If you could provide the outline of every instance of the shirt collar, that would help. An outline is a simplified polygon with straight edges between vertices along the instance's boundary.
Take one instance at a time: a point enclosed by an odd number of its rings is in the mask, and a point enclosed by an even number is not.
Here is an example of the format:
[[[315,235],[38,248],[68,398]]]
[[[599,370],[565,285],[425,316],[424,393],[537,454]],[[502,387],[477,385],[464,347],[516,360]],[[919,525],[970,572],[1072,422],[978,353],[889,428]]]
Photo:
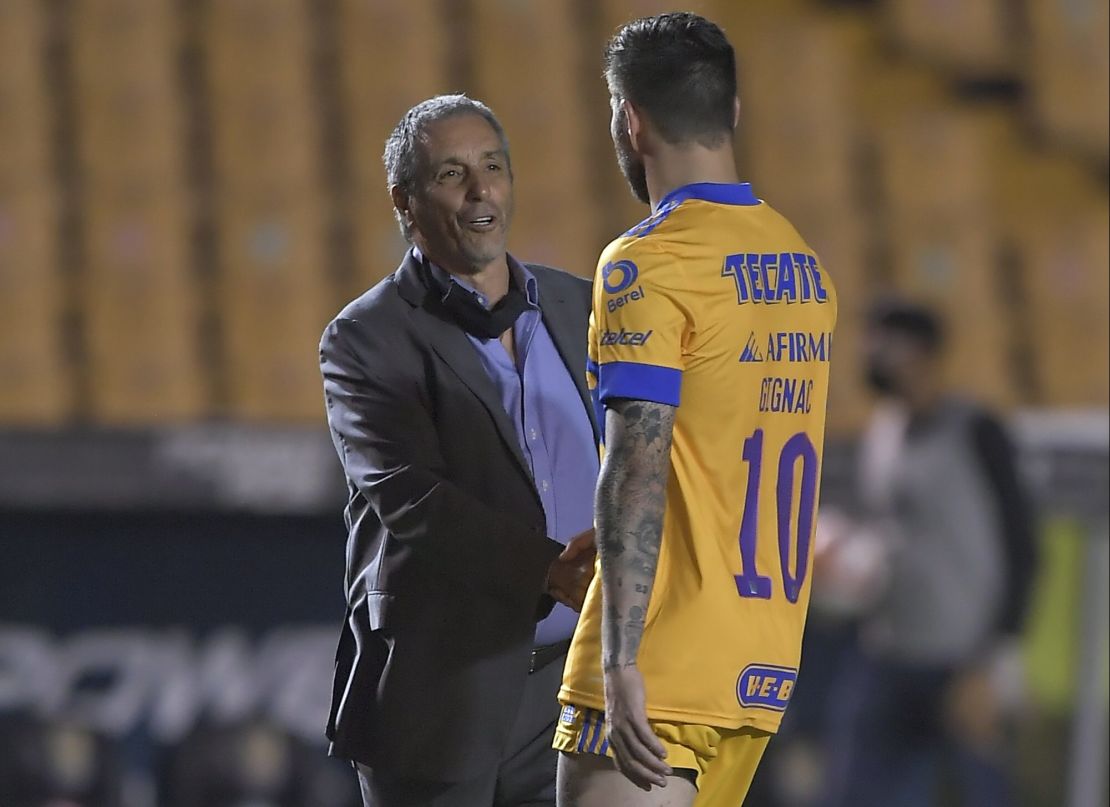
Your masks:
[[[519,288],[523,288],[527,300],[531,308],[539,308],[538,284],[533,274],[522,264],[511,255],[507,255],[511,283]],[[448,272],[429,259],[427,263],[434,281],[438,284],[441,290],[446,291],[451,283],[457,284],[468,292],[485,308],[490,308],[488,299],[465,280]],[[411,249],[414,259],[419,263],[424,262],[424,257],[418,247],[414,245]]]
[[[694,183],[679,187],[669,193],[659,202],[657,209],[661,209],[666,205],[676,205],[691,198],[714,203],[743,206],[751,206],[761,204],[760,200],[755,196],[750,183],[705,183]]]

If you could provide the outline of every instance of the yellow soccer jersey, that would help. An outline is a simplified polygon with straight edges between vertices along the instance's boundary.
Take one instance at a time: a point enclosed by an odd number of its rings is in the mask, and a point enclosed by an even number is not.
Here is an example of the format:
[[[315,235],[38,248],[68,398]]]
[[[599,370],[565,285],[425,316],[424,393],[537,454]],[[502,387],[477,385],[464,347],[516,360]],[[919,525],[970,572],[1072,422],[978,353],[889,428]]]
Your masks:
[[[664,199],[654,215],[609,245],[600,258],[590,326],[588,380],[601,418],[606,401],[620,397],[677,405],[661,549],[638,662],[645,679],[649,719],[735,728],[746,726],[775,732],[796,682],[812,569],[812,545],[819,488],[832,333],[836,317],[835,289],[819,260],[787,220],[753,195],[750,185],[702,184],[681,187]],[[596,576],[588,593],[568,659],[559,700],[582,707],[604,709],[601,667],[601,583]]]

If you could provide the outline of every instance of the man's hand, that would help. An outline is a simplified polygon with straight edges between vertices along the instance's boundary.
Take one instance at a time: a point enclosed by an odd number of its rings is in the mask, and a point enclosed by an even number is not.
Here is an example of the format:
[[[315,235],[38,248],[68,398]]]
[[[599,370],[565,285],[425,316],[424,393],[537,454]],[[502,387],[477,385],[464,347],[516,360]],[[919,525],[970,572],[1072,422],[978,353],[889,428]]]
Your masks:
[[[569,540],[565,548],[559,557],[560,560],[571,561],[588,554],[591,563],[596,550],[595,537],[595,529],[591,527],[586,530],[576,535]]]
[[[573,537],[559,556],[552,563],[548,570],[546,590],[555,600],[562,603],[577,612],[581,611],[585,595],[593,576],[595,552],[593,527]]]
[[[651,728],[646,716],[646,699],[642,675],[634,664],[604,669],[606,731],[617,769],[638,787],[649,791],[652,785],[666,787],[666,777],[674,773],[664,760],[667,753]]]

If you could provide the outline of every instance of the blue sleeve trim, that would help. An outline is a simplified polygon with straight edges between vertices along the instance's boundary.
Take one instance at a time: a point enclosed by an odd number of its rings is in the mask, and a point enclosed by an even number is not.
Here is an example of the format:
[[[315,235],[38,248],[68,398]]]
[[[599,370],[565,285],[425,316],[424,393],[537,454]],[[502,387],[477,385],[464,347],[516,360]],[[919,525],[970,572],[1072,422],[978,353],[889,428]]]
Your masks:
[[[598,382],[599,400],[603,404],[611,399],[620,398],[648,401],[675,406],[679,406],[682,375],[682,370],[634,362],[609,362],[601,365],[598,372]]]

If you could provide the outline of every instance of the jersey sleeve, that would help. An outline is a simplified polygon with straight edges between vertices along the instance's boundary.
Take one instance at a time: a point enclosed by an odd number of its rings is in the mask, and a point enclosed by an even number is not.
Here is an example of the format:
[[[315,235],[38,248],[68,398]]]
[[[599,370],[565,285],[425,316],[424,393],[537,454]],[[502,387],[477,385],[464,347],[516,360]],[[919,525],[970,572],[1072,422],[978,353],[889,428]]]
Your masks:
[[[609,400],[622,398],[679,406],[683,367],[683,350],[689,319],[680,302],[681,268],[661,251],[642,241],[619,242],[604,253],[596,276],[589,337],[588,381],[594,396],[599,422],[603,422],[604,406]]]

